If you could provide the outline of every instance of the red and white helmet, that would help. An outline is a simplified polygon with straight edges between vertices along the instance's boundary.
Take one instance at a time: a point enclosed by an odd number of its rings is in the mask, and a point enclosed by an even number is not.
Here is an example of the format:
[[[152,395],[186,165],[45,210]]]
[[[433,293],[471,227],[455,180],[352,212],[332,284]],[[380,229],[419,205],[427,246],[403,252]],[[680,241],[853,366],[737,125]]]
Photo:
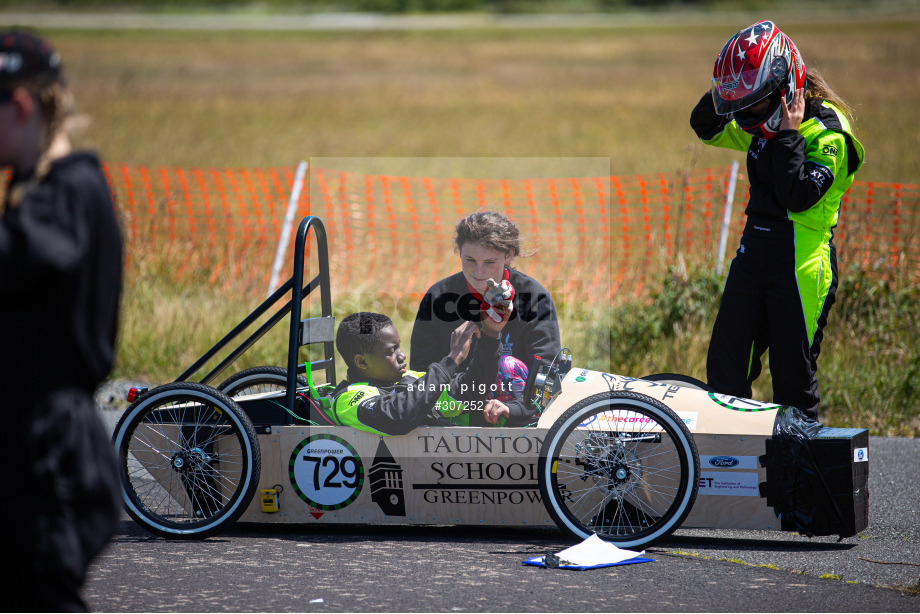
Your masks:
[[[740,31],[729,39],[720,52],[715,63],[712,81],[712,93],[716,112],[721,115],[730,115],[742,129],[756,137],[769,139],[777,135],[782,117],[780,99],[785,98],[787,105],[791,106],[796,90],[806,86],[806,69],[802,58],[792,40],[783,33],[771,21],[760,21]],[[746,109],[765,99],[771,100],[768,109],[755,115]]]

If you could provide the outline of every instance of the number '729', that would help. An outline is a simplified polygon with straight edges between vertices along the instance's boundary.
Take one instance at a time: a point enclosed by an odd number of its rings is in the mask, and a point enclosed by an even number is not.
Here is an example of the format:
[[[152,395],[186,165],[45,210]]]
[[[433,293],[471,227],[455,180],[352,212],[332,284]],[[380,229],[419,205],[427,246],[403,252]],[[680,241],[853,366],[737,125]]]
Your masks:
[[[352,488],[356,487],[359,481],[358,476],[358,464],[354,456],[345,456],[340,459],[336,456],[330,455],[321,458],[313,456],[305,455],[302,459],[307,462],[315,463],[313,474],[314,490],[320,490],[320,469],[325,467],[330,464],[333,468],[328,474],[322,484],[322,488],[338,488],[345,487]],[[333,481],[340,472],[347,479],[343,481]]]

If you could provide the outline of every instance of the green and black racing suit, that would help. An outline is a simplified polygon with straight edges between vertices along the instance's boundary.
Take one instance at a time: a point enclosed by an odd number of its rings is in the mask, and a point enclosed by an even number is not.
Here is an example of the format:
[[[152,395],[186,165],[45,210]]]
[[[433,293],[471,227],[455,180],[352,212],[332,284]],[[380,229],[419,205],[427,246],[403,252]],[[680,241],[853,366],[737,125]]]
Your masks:
[[[475,346],[472,359],[462,371],[451,358],[447,357],[430,365],[427,372],[407,371],[398,382],[363,381],[350,371],[348,378],[338,386],[332,405],[324,413],[331,423],[383,435],[402,435],[422,425],[463,426],[471,424],[471,414],[479,414],[497,377],[499,353],[499,339],[482,335]]]

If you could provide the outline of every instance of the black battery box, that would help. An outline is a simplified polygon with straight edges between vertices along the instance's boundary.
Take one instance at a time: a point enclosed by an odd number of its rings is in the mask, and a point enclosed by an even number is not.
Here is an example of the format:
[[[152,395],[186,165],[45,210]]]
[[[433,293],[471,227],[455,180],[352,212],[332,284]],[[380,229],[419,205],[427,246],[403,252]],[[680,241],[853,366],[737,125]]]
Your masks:
[[[766,454],[760,458],[761,465],[766,468],[767,482],[760,484],[760,493],[774,509],[783,530],[794,531],[810,536],[837,535],[841,538],[854,536],[868,527],[868,465],[869,439],[867,430],[824,427],[795,408],[785,407],[778,412],[772,438],[766,441]]]

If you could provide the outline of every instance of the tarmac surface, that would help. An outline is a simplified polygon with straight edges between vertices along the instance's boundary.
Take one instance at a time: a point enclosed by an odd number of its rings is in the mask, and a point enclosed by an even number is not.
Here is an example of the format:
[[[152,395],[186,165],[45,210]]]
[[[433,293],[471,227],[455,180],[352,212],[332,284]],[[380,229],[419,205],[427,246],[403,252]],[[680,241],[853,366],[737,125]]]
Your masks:
[[[449,526],[433,527],[266,525],[239,523],[223,534],[202,541],[172,541],[154,537],[125,516],[116,536],[92,567],[83,594],[93,611],[303,612],[354,611],[516,611],[873,612],[920,612],[920,439],[870,438],[870,524],[862,534],[838,542],[836,537],[808,538],[795,534],[763,531],[681,530],[645,552],[654,562],[585,571],[552,570],[523,565],[522,560],[573,545],[554,529],[494,529]],[[100,411],[109,428],[114,427],[119,411]]]

